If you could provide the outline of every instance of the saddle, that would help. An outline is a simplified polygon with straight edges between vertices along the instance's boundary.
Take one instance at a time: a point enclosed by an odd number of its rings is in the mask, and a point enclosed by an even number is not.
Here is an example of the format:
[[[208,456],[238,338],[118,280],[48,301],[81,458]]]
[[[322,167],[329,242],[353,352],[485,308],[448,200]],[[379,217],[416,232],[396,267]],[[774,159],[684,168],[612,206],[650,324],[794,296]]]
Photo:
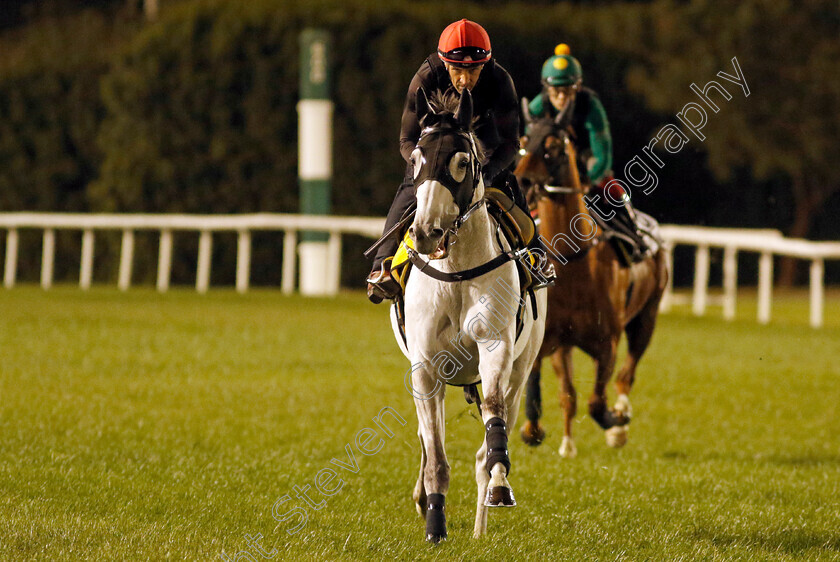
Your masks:
[[[660,232],[659,223],[650,215],[634,209],[635,224],[616,221],[617,220],[607,221],[596,213],[589,214],[601,228],[605,240],[611,244],[622,267],[629,267],[646,259],[656,254],[663,242]]]

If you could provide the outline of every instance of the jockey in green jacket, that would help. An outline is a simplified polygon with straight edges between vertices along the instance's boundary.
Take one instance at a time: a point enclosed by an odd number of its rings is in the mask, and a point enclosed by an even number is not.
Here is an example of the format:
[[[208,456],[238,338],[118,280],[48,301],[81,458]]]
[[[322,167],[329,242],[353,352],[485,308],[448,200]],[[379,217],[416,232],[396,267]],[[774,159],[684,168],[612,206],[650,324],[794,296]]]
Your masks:
[[[580,63],[572,56],[568,45],[560,44],[555,49],[555,55],[547,59],[543,65],[541,75],[544,90],[528,104],[528,111],[533,118],[548,116],[554,117],[561,111],[566,113],[565,122],[577,151],[581,183],[590,185],[586,200],[587,206],[612,228],[631,238],[637,247],[635,253],[637,258],[644,254],[646,247],[637,227],[634,213],[629,197],[619,183],[612,180],[612,141],[607,115],[601,102],[594,91],[582,85],[582,69]]]

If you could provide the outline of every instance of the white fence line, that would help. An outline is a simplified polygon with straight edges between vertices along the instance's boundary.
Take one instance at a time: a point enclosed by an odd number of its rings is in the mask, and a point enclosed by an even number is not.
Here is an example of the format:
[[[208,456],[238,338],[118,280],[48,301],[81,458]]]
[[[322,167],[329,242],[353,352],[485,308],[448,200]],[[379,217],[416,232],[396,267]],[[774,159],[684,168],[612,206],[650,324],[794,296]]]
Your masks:
[[[324,231],[329,233],[328,247],[329,263],[324,265],[332,294],[336,293],[339,287],[342,234],[357,234],[373,238],[381,235],[384,219],[368,218],[280,214],[213,215],[92,214],[35,213],[23,212],[19,213],[0,213],[0,227],[7,230],[4,285],[7,289],[13,287],[16,281],[19,229],[43,229],[41,285],[45,290],[52,286],[56,230],[80,230],[82,234],[82,252],[80,270],[80,288],[87,289],[91,286],[94,254],[94,231],[99,230],[122,230],[122,238],[118,279],[118,288],[126,291],[131,284],[134,255],[134,233],[139,230],[160,231],[157,289],[162,292],[169,290],[174,231],[192,231],[200,233],[196,276],[196,290],[203,293],[209,289],[212,264],[212,236],[214,232],[232,231],[238,233],[236,276],[236,291],[243,292],[248,290],[250,278],[251,246],[251,232],[256,231],[285,231],[281,286],[284,293],[292,293],[295,288],[297,232],[303,230]]]
[[[251,236],[253,231],[284,231],[281,289],[286,294],[294,292],[296,273],[296,254],[299,230],[328,232],[328,262],[325,267],[331,293],[335,294],[339,289],[342,234],[355,234],[376,239],[381,233],[385,220],[380,218],[277,214],[268,213],[233,215],[124,214],[0,213],[0,229],[7,229],[4,277],[4,286],[11,289],[16,281],[20,229],[43,230],[41,286],[49,290],[53,281],[56,230],[79,230],[82,234],[82,242],[79,284],[82,289],[89,289],[92,282],[95,236],[96,230],[121,230],[122,238],[118,282],[119,290],[127,290],[131,285],[135,231],[145,230],[160,231],[156,290],[163,292],[169,289],[174,231],[199,232],[199,246],[196,275],[196,290],[203,293],[209,289],[212,254],[213,233],[227,231],[238,232],[235,290],[245,293],[249,288],[251,257]],[[723,275],[723,317],[729,320],[735,318],[737,285],[737,261],[739,252],[759,253],[758,312],[757,318],[760,323],[768,323],[771,316],[773,255],[778,255],[810,260],[810,324],[817,328],[823,323],[823,294],[824,259],[840,259],[840,243],[785,239],[778,230],[739,229],[662,225],[669,260],[673,261],[673,248],[678,245],[696,246],[692,310],[695,315],[704,315],[708,302],[710,248],[722,248],[724,252]],[[672,282],[670,282],[660,308],[668,311],[674,303]]]
[[[737,256],[739,252],[759,253],[757,321],[763,324],[770,322],[771,313],[773,272],[773,256],[778,255],[810,260],[810,324],[814,327],[822,327],[824,303],[824,260],[829,259],[840,259],[840,242],[815,242],[806,240],[784,238],[777,230],[735,229],[662,225],[662,232],[667,244],[669,259],[673,262],[673,248],[677,245],[692,245],[697,247],[695,258],[695,273],[692,300],[692,312],[701,317],[705,312],[709,279],[709,252],[712,247],[724,249],[723,278],[723,317],[729,321],[735,317],[737,284]],[[660,309],[668,311],[673,303],[673,288],[670,282]]]

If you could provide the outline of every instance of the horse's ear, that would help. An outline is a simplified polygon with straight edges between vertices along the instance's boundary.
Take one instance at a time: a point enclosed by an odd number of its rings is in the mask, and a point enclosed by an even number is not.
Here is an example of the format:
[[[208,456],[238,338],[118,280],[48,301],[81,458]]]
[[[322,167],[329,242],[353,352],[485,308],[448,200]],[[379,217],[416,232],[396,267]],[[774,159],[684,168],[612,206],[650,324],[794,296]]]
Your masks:
[[[529,125],[533,122],[533,118],[530,113],[529,102],[528,98],[523,96],[521,100],[521,108],[524,120],[527,125]]]
[[[432,109],[428,101],[428,99],[423,88],[421,87],[417,89],[416,96],[416,103],[415,103],[418,122],[422,122],[425,117],[429,114],[432,113]]]
[[[456,122],[464,129],[469,129],[472,121],[473,113],[473,106],[472,97],[470,91],[465,88],[461,93],[459,106],[455,116]]]

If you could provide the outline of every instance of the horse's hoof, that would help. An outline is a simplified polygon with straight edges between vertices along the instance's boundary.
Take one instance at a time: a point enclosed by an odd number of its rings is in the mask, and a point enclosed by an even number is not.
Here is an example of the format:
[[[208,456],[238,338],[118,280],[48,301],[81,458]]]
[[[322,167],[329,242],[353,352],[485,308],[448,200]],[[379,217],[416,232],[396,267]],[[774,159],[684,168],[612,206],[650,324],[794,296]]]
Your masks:
[[[558,451],[561,457],[566,458],[573,458],[577,456],[577,450],[575,445],[572,439],[568,436],[564,436],[560,447]]]
[[[431,533],[426,535],[426,541],[435,544],[442,542],[447,540],[447,534],[431,534]]]
[[[506,478],[506,470],[502,462],[497,462],[491,470],[491,477],[488,485],[484,503],[485,507],[512,507],[516,505],[512,490]]]
[[[527,421],[521,428],[520,434],[523,441],[530,446],[537,446],[541,444],[545,437],[545,432],[538,422],[534,423]]]
[[[605,436],[608,446],[615,448],[621,448],[626,444],[628,437],[628,429],[626,425],[622,425],[613,427],[605,431]]]
[[[516,502],[512,491],[513,490],[507,487],[498,486],[496,487],[488,487],[484,505],[487,507],[512,507],[516,506]]]

